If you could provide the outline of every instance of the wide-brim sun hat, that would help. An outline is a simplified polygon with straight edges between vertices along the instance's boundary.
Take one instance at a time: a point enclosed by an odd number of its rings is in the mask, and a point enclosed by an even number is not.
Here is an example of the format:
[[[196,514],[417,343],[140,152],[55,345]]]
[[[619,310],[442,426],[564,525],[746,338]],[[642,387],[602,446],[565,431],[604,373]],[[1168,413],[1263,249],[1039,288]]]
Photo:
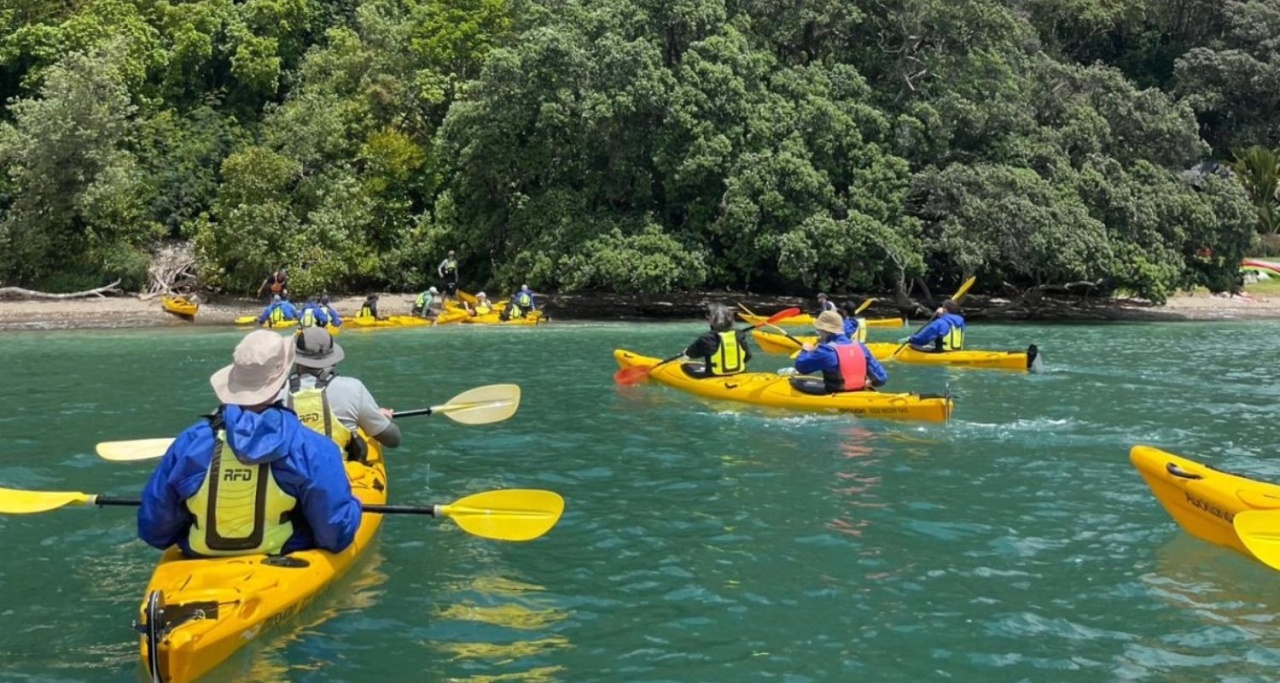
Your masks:
[[[222,403],[249,406],[267,403],[276,397],[284,386],[293,364],[295,352],[293,342],[272,331],[257,330],[245,336],[236,347],[233,356],[233,363],[215,372],[209,379],[215,394]]]
[[[318,369],[332,367],[345,358],[345,353],[342,347],[334,342],[332,335],[328,330],[320,327],[310,327],[302,330],[296,337],[294,364],[299,366]]]
[[[835,334],[842,334],[844,330],[843,320],[838,313],[831,311],[824,311],[818,317],[815,322],[815,328],[820,331]]]

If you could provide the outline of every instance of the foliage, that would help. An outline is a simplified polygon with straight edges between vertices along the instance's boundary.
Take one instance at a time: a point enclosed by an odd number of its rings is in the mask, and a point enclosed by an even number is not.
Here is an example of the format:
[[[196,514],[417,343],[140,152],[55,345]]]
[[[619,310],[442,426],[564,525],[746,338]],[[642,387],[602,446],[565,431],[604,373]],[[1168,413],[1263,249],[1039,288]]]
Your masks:
[[[205,282],[230,292],[251,293],[271,269],[288,266],[298,292],[433,285],[436,264],[450,247],[459,250],[463,286],[656,292],[708,286],[796,291],[888,288],[913,275],[944,283],[977,273],[980,288],[1031,288],[1085,279],[1159,300],[1184,287],[1237,288],[1238,260],[1262,232],[1280,232],[1274,149],[1280,144],[1280,6],[1273,0],[1026,0],[886,0],[882,2],[739,0],[245,0],[75,0],[21,0],[0,10],[0,89],[15,96],[0,107],[0,279],[20,284],[141,275],[148,250],[168,236],[194,239]],[[1187,172],[1230,150],[1238,150],[1232,173]]]

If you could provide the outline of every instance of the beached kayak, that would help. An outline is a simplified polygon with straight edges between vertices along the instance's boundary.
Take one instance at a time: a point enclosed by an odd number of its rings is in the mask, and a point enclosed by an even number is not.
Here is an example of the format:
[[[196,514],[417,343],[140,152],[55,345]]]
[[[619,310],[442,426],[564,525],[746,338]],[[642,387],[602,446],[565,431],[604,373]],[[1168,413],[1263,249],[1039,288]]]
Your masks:
[[[953,407],[952,399],[946,396],[866,391],[819,395],[808,394],[794,389],[789,378],[771,373],[743,373],[729,377],[712,379],[695,379],[688,376],[677,361],[654,368],[648,377],[666,385],[705,397],[811,412],[844,412],[868,418],[943,422],[949,420]],[[613,353],[620,368],[657,365],[662,360],[619,349]]]
[[[1038,370],[1043,363],[1036,345],[1031,345],[1024,351],[965,350],[936,353],[923,352],[907,347],[894,356],[900,345],[896,343],[873,343],[865,344],[876,359],[882,361],[892,360],[905,363],[1023,371]],[[791,354],[800,350],[800,345],[782,334],[752,330],[752,337],[764,352]],[[792,336],[801,343],[817,343],[817,336]]]
[[[410,315],[394,315],[377,318],[356,316],[343,321],[345,325],[355,329],[369,330],[376,329],[388,329],[431,326],[432,320]]]
[[[469,324],[492,325],[535,325],[541,322],[548,322],[543,316],[541,311],[533,311],[524,317],[510,320],[502,320],[500,312],[494,312],[483,315],[473,316],[464,317],[461,322]]]
[[[1164,508],[1186,532],[1205,541],[1230,548],[1251,558],[1258,559],[1244,545],[1232,524],[1236,515],[1249,510],[1280,511],[1280,485],[1253,480],[1218,470],[1149,446],[1137,445],[1130,450],[1130,460]]]
[[[187,317],[194,317],[198,310],[199,304],[191,301],[185,297],[177,296],[166,296],[162,296],[162,309],[167,312],[180,316]]]
[[[167,683],[184,683],[202,676],[242,647],[300,611],[324,588],[345,572],[369,546],[382,523],[382,514],[364,514],[354,542],[340,554],[317,550],[301,551],[282,556],[256,555],[226,558],[184,559],[177,547],[167,550],[155,570],[144,594],[139,623],[142,661],[155,680]],[[376,441],[366,438],[369,449],[367,464],[347,461],[346,466],[354,494],[365,504],[385,504],[387,496],[387,481],[381,447]]]
[[[815,322],[814,316],[807,314],[804,314],[783,319],[773,324],[786,327],[793,327],[806,326],[812,328]],[[886,318],[882,319],[865,319],[867,326],[875,328],[896,328],[906,326],[906,321],[902,318]],[[739,312],[738,317],[749,324],[757,324],[765,322],[768,318],[767,316],[751,315]]]

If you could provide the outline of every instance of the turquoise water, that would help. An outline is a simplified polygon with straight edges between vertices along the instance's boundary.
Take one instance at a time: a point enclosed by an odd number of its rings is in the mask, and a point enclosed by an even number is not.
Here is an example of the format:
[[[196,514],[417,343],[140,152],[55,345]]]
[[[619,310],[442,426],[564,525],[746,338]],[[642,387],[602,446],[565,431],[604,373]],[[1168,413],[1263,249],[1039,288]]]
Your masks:
[[[950,385],[958,403],[952,424],[926,425],[798,415],[701,400],[661,386],[615,387],[611,349],[621,346],[665,357],[701,332],[701,324],[554,324],[531,329],[443,328],[344,334],[345,372],[363,379],[385,406],[423,408],[479,384],[516,382],[524,400],[514,419],[489,427],[464,427],[441,417],[403,419],[406,445],[389,456],[392,503],[442,503],[491,488],[529,487],[556,490],[568,501],[563,519],[546,537],[524,544],[488,541],[431,518],[388,517],[377,546],[342,583],[288,626],[248,648],[210,678],[223,681],[923,681],[1272,681],[1280,661],[1280,575],[1257,563],[1187,537],[1170,520],[1126,461],[1129,445],[1148,442],[1234,471],[1280,479],[1271,448],[1280,438],[1275,323],[1072,326],[974,325],[966,341],[976,349],[1041,345],[1047,364],[1041,375],[889,365],[892,388],[932,392]],[[100,461],[91,452],[97,441],[172,435],[214,406],[207,376],[226,362],[242,332],[169,329],[3,334],[0,486],[136,496],[151,467]],[[130,628],[157,553],[135,540],[132,509],[65,509],[36,516],[0,516],[0,681],[121,681],[138,676],[136,639]],[[787,360],[758,353],[755,369],[775,369]],[[903,332],[872,330],[873,339],[892,340]]]

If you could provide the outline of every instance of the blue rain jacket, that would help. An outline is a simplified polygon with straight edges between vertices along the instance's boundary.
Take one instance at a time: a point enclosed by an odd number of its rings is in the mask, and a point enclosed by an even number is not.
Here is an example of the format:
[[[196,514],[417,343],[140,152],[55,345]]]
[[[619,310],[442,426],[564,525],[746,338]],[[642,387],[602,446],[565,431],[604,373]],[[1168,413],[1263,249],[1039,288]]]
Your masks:
[[[341,451],[332,440],[304,426],[292,411],[276,405],[258,414],[231,404],[221,408],[229,445],[242,462],[253,464],[270,463],[272,475],[282,490],[298,500],[291,519],[295,531],[283,548],[281,554],[314,547],[339,553],[352,543],[361,520],[361,502],[352,494]],[[203,419],[180,434],[165,455],[145,487],[137,517],[139,537],[148,544],[162,550],[177,543],[187,555],[191,555],[187,534],[194,519],[184,502],[197,493],[206,476],[217,443],[210,421]]]
[[[799,374],[811,374],[827,370],[838,370],[839,364],[836,351],[827,344],[818,344],[814,351],[802,351],[796,359],[794,366]],[[881,386],[888,382],[887,372],[865,345],[854,341],[844,335],[838,335],[831,338],[828,342],[839,345],[858,344],[867,360],[867,372],[873,386]]]
[[[343,324],[341,318],[336,310],[329,305],[319,304],[320,308],[326,313],[329,323],[335,327],[339,327]]]
[[[317,327],[324,327],[328,325],[330,321],[329,316],[324,307],[315,303],[305,303],[298,312],[298,319],[301,320],[303,314],[308,310],[314,311]]]
[[[265,308],[257,321],[260,325],[268,321],[274,309],[279,308],[283,310],[284,320],[296,320],[298,316],[296,310],[290,302],[281,300],[283,301],[274,302]]]
[[[924,329],[908,338],[908,343],[915,347],[927,348],[935,346],[936,342],[948,334],[952,327],[959,327],[963,332],[966,328],[964,318],[956,314],[946,313],[927,325]]]
[[[844,335],[848,337],[852,340],[857,333],[858,325],[856,318],[852,317],[846,317],[844,320]]]

